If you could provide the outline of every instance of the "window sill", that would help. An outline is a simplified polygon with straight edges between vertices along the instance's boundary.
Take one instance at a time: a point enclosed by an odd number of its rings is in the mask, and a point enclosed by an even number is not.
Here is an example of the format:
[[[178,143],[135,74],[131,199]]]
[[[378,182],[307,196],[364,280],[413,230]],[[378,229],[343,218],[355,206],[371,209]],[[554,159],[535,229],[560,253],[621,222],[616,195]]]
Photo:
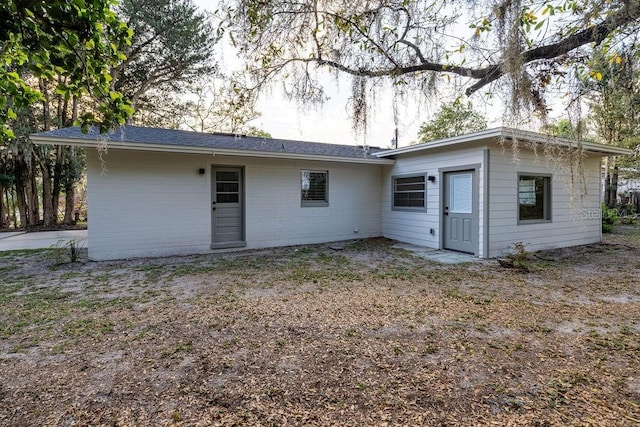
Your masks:
[[[518,220],[518,225],[526,225],[541,224],[552,223],[552,220],[540,219],[534,219],[530,220]]]
[[[309,207],[328,207],[330,203],[326,202],[302,202],[300,206],[304,208]]]
[[[417,208],[405,207],[392,207],[391,210],[394,211],[416,212],[422,213],[426,213],[427,211],[427,209],[422,207]]]

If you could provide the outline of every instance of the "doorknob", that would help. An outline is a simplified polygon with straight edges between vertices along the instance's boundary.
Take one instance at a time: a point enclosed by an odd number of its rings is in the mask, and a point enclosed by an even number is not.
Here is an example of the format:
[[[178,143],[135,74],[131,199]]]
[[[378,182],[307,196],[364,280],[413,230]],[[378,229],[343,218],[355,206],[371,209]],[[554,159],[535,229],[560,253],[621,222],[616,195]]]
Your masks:
[[[449,207],[447,206],[445,206],[444,211],[444,215],[448,215],[449,213]]]

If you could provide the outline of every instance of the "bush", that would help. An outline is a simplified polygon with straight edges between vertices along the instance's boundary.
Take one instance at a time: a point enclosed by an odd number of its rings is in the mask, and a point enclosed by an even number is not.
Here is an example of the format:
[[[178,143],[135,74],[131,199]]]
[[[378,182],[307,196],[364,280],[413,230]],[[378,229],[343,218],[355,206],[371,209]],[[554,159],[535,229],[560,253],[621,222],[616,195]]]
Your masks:
[[[618,218],[617,211],[614,209],[607,208],[603,202],[601,206],[602,212],[601,216],[602,220],[602,233],[611,233],[613,230],[613,226],[616,222]]]

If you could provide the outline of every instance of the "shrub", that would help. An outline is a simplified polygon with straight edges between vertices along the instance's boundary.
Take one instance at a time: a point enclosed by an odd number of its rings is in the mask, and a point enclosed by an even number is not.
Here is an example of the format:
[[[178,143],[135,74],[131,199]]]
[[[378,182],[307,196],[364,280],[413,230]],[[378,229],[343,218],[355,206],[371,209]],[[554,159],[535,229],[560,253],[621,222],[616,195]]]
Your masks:
[[[612,232],[614,225],[618,218],[617,211],[614,209],[607,208],[603,202],[601,206],[602,211],[601,215],[602,221],[602,233],[608,233]]]

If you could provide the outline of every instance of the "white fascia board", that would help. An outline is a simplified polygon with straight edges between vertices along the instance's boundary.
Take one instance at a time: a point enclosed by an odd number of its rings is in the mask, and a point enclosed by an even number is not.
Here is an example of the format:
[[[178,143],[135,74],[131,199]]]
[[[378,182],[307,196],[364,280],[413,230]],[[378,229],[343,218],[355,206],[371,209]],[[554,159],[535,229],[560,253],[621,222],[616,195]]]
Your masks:
[[[340,157],[321,155],[309,155],[294,153],[282,153],[228,149],[219,149],[206,147],[190,146],[175,146],[171,145],[139,143],[108,140],[103,141],[67,138],[57,138],[53,139],[45,137],[31,136],[31,140],[36,144],[47,145],[70,145],[79,147],[90,148],[117,149],[158,152],[192,154],[221,155],[266,158],[301,160],[365,164],[391,165],[395,164],[395,160],[377,158],[373,159],[345,157]]]
[[[462,135],[454,137],[422,143],[406,147],[398,148],[372,154],[372,155],[380,157],[385,157],[413,152],[438,148],[481,140],[486,138],[497,137],[501,135],[501,128],[496,128],[494,129],[489,129],[474,133]]]
[[[510,128],[501,127],[489,129],[474,133],[423,143],[401,148],[389,150],[372,154],[378,157],[386,157],[426,150],[473,142],[489,138],[495,138],[520,139],[536,143],[544,144],[550,142],[563,146],[571,146],[576,142],[565,138],[558,138],[543,134]],[[614,155],[630,155],[635,152],[629,149],[590,142],[582,142],[582,147],[588,152],[605,156]]]

